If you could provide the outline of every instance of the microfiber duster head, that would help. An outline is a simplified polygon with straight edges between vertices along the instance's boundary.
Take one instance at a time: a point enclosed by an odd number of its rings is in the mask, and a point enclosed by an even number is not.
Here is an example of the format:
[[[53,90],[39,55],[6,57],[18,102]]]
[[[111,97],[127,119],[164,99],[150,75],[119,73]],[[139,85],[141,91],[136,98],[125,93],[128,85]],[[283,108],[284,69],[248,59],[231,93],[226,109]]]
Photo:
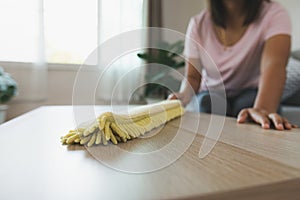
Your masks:
[[[68,134],[62,137],[61,138],[61,142],[66,145],[77,144],[86,145],[89,147],[93,145],[103,144],[107,145],[109,140],[114,144],[115,144],[136,138],[166,123],[171,120],[181,116],[184,114],[184,109],[181,105],[181,102],[178,100],[168,100],[157,103],[141,106],[131,109],[127,115],[115,114],[111,112],[106,112],[100,115],[95,121],[85,128],[81,127],[74,130],[70,130]]]

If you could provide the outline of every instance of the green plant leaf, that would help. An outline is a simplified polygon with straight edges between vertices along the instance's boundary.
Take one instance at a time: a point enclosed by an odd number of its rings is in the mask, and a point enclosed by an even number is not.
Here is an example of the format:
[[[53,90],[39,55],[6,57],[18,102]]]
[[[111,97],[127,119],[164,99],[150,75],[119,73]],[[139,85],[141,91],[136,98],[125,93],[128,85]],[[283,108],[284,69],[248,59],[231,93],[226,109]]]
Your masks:
[[[150,49],[146,52],[137,54],[139,58],[144,60],[149,63],[156,63],[168,66],[169,68],[167,69],[177,69],[184,66],[185,65],[185,61],[183,57],[181,55],[184,49],[184,41],[181,40],[169,45],[169,43],[165,41],[160,42],[157,49]],[[178,84],[174,82],[176,81],[171,81],[169,74],[170,70],[162,70],[155,74],[146,74],[145,78],[147,79],[145,80],[150,80],[151,82],[160,81],[168,81],[173,84]],[[164,95],[167,94],[168,89],[163,87],[163,86],[156,84],[147,84],[145,90],[145,95],[148,96],[154,93],[158,93],[162,92]]]

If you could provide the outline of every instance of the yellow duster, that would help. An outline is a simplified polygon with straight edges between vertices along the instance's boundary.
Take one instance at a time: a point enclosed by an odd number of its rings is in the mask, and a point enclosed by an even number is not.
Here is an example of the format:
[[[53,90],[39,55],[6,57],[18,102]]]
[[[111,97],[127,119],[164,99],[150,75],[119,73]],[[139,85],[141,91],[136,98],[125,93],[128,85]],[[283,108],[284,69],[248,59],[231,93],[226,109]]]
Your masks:
[[[118,144],[118,142],[125,142],[132,139],[136,138],[158,127],[175,118],[182,116],[184,113],[184,109],[181,105],[180,100],[167,100],[158,103],[141,106],[131,109],[128,114],[115,114],[111,112],[106,112],[102,114],[92,123],[88,127],[84,128],[78,128],[74,130],[70,130],[68,134],[62,137],[61,138],[61,142],[66,145],[77,144],[86,145],[89,147],[93,145],[103,144],[107,145],[109,140],[114,144]]]

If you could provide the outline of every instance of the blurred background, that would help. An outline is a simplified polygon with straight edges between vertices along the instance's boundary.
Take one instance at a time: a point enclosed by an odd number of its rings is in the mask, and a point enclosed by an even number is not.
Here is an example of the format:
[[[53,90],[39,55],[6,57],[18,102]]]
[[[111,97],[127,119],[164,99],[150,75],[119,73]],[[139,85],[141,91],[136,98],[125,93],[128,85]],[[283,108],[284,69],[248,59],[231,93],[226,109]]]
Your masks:
[[[97,79],[100,61],[86,59],[96,47],[111,38],[123,32],[145,27],[162,27],[185,33],[190,18],[206,7],[206,0],[63,0],[0,0],[0,65],[6,73],[10,74],[17,84],[17,95],[7,101],[0,102],[0,104],[8,106],[6,119],[10,119],[42,105],[71,105],[73,88],[77,71],[82,64],[86,66],[82,72],[91,79]],[[117,67],[112,71],[110,77],[106,79],[105,86],[107,91],[103,91],[96,95],[95,104],[106,104],[110,102],[109,92],[119,77],[131,67],[139,65],[148,60],[137,56],[138,53],[146,53],[138,51],[127,56],[122,62],[116,63]],[[300,17],[299,11],[300,7],[299,0],[277,0],[289,11],[293,25],[293,50],[300,49],[300,26],[297,21]],[[124,85],[118,96],[119,103],[127,99],[128,88],[134,88],[147,78],[155,77],[159,72],[148,69],[150,71],[135,71]],[[175,48],[179,55],[183,47],[181,42],[161,35],[152,37],[141,35],[139,39],[141,43],[150,40],[166,43],[167,48]],[[89,84],[83,82],[79,92],[84,104],[87,91],[89,90]],[[146,94],[143,89],[132,103],[144,103],[144,96],[150,94]],[[152,96],[162,98],[167,95],[160,87]],[[176,68],[174,63],[175,69],[184,74],[183,65]],[[180,80],[177,80],[175,89],[179,87]],[[176,64],[180,64],[181,60],[176,60]],[[164,59],[161,63],[170,61]]]

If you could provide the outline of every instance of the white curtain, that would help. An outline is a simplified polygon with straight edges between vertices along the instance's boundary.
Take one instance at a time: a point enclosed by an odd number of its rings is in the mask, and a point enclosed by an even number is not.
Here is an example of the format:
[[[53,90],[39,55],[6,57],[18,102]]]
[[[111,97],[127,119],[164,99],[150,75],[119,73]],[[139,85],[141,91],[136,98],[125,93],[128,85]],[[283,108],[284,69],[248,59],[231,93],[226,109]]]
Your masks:
[[[143,51],[140,49],[129,49],[125,54],[119,55],[116,57],[112,56],[114,49],[117,51],[124,48],[125,46],[129,46],[133,43],[137,46],[142,46],[142,44],[145,40],[145,35],[138,31],[136,33],[134,30],[142,28],[145,22],[145,16],[143,16],[145,5],[145,0],[132,0],[128,1],[120,0],[99,0],[99,21],[98,31],[99,53],[98,57],[99,61],[99,67],[104,71],[99,79],[98,92],[97,96],[98,100],[113,101],[120,103],[127,103],[131,97],[132,93],[138,88],[143,80],[144,74],[144,69],[139,67],[142,65],[141,60],[137,57],[137,53]],[[114,57],[114,60],[106,60],[112,57]],[[108,66],[107,63],[111,63]]]
[[[0,63],[9,73],[13,73],[14,78],[17,79],[19,94],[15,99],[34,101],[38,101],[45,100],[47,95],[47,71],[45,61],[45,44],[44,35],[43,0],[28,0],[24,1],[16,0],[0,0],[0,7]]]
[[[86,59],[97,46],[101,45],[107,41],[113,41],[113,39],[122,33],[143,27],[145,19],[144,10],[145,0],[90,0],[88,1],[82,0],[0,0],[0,64],[9,71],[16,71],[13,75],[19,84],[19,96],[15,99],[30,100],[45,100],[47,97],[47,63],[72,64],[82,64],[95,65],[97,62],[86,63]],[[98,64],[101,70],[108,68],[103,79],[106,85],[100,85],[96,99],[105,100],[111,100],[111,93],[122,76],[127,75],[117,89],[115,100],[122,102],[128,99],[132,90],[137,87],[144,77],[143,71],[138,68],[142,61],[135,55],[142,50],[135,49],[135,51],[127,52],[126,55],[122,55],[109,66],[104,66],[103,61],[107,58],[99,53]],[[134,40],[142,44],[143,40],[143,35],[137,35]],[[124,42],[120,42],[114,47],[117,49],[122,48],[129,40]]]

